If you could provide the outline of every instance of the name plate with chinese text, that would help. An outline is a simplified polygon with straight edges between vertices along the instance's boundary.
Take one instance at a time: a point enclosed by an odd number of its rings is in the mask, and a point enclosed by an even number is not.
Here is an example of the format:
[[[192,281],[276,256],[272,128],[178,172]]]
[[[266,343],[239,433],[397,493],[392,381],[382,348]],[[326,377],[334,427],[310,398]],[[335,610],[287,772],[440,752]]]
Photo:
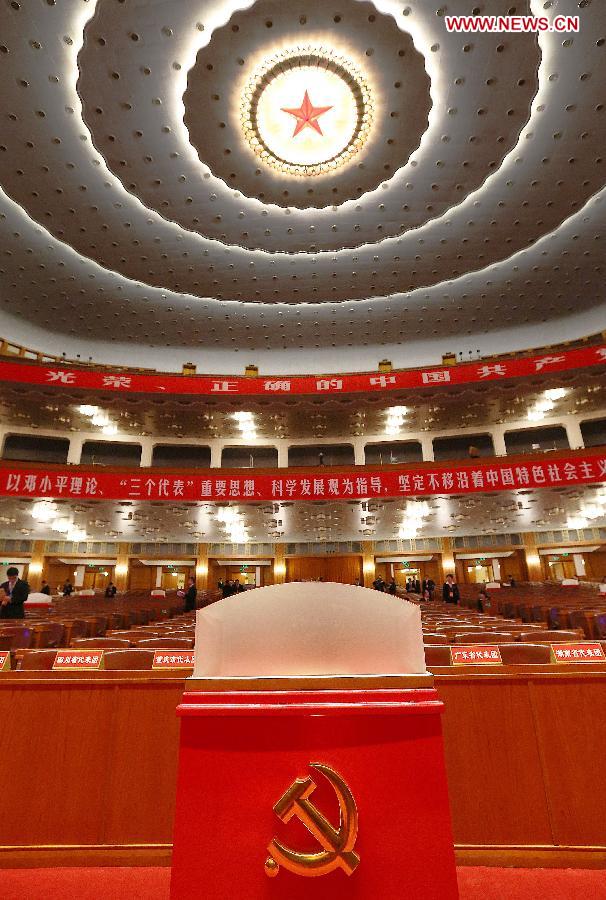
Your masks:
[[[104,650],[92,650],[85,651],[77,651],[61,650],[57,651],[52,668],[54,670],[98,670],[103,668],[103,662]]]
[[[563,643],[551,644],[551,657],[553,662],[562,663],[593,662],[602,662],[606,661],[606,656],[603,648],[599,642],[567,642]]]
[[[155,652],[152,667],[154,669],[194,668],[194,650],[181,651],[169,650],[159,650]]]
[[[485,665],[502,665],[502,659],[498,645],[481,645],[463,645],[451,647],[451,665],[474,665],[478,664]]]

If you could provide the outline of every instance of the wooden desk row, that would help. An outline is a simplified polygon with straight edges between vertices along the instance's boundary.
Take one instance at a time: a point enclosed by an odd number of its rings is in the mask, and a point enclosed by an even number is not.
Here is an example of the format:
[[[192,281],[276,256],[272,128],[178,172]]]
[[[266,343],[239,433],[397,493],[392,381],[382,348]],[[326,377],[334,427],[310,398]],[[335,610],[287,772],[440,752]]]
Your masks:
[[[0,866],[29,865],[158,864],[169,863],[178,748],[178,721],[174,713],[184,687],[183,677],[170,672],[133,672],[63,673],[11,672],[0,674]],[[602,865],[606,864],[606,782],[602,775],[606,755],[606,667],[602,663],[566,666],[500,667],[479,673],[470,666],[448,676],[435,669],[436,685],[445,702],[444,735],[455,838],[460,861],[479,863]],[[403,809],[406,807],[406,783],[401,784]]]

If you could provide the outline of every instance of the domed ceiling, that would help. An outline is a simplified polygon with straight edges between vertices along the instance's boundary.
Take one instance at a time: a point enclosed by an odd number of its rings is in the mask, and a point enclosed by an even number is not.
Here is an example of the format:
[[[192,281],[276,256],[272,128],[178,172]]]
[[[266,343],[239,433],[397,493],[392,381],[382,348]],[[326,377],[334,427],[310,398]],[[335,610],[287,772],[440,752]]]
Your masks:
[[[448,34],[444,15],[472,12],[468,3],[457,0],[439,7],[425,0],[258,2],[136,2],[132,0],[3,0],[0,9],[0,73],[2,77],[0,334],[37,349],[106,362],[172,368],[191,358],[202,371],[239,371],[251,360],[268,372],[373,368],[385,354],[401,367],[439,356],[438,349],[520,349],[603,329],[603,238],[606,6],[593,0],[515,4],[488,0],[474,9],[483,14],[580,14],[579,33]]]

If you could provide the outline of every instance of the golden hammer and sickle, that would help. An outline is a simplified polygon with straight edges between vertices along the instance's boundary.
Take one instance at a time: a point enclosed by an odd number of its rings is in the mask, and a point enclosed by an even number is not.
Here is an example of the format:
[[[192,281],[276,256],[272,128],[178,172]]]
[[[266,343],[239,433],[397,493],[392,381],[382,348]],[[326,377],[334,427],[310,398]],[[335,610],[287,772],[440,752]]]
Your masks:
[[[270,877],[277,875],[281,865],[295,874],[311,877],[327,874],[340,867],[350,876],[361,861],[354,849],[358,830],[358,815],[353,795],[342,777],[328,766],[318,763],[310,763],[311,767],[322,773],[334,789],[338,799],[340,814],[339,829],[335,828],[308,799],[317,786],[310,776],[296,780],[272,808],[284,824],[296,815],[317,840],[323,849],[314,853],[301,853],[288,848],[274,838],[268,846],[269,856],[265,863],[266,874]]]

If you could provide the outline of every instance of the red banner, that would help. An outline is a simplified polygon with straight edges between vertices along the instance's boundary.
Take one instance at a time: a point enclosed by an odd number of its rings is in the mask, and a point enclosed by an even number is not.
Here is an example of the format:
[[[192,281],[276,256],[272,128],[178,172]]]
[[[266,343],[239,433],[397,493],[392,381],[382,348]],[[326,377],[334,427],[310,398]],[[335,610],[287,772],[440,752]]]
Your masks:
[[[0,469],[0,496],[113,500],[123,500],[245,502],[263,501],[368,499],[374,497],[414,497],[567,486],[606,481],[606,458],[581,451],[565,457],[530,459],[526,462],[489,459],[468,463],[437,465],[420,469],[409,468],[369,471],[365,469],[334,472],[326,471],[295,473],[291,470],[277,470],[270,474],[207,474],[166,474],[139,470],[134,474],[65,468],[46,471],[19,466]]]
[[[158,373],[136,374],[77,369],[57,364],[39,365],[0,361],[0,381],[35,384],[63,388],[92,389],[115,393],[153,393],[185,395],[234,396],[260,395],[269,396],[311,395],[323,396],[367,392],[388,392],[417,388],[432,388],[557,373],[606,363],[606,344],[523,358],[489,362],[480,361],[452,366],[439,366],[386,373],[340,374],[317,376],[236,377],[232,376],[183,376]]]

